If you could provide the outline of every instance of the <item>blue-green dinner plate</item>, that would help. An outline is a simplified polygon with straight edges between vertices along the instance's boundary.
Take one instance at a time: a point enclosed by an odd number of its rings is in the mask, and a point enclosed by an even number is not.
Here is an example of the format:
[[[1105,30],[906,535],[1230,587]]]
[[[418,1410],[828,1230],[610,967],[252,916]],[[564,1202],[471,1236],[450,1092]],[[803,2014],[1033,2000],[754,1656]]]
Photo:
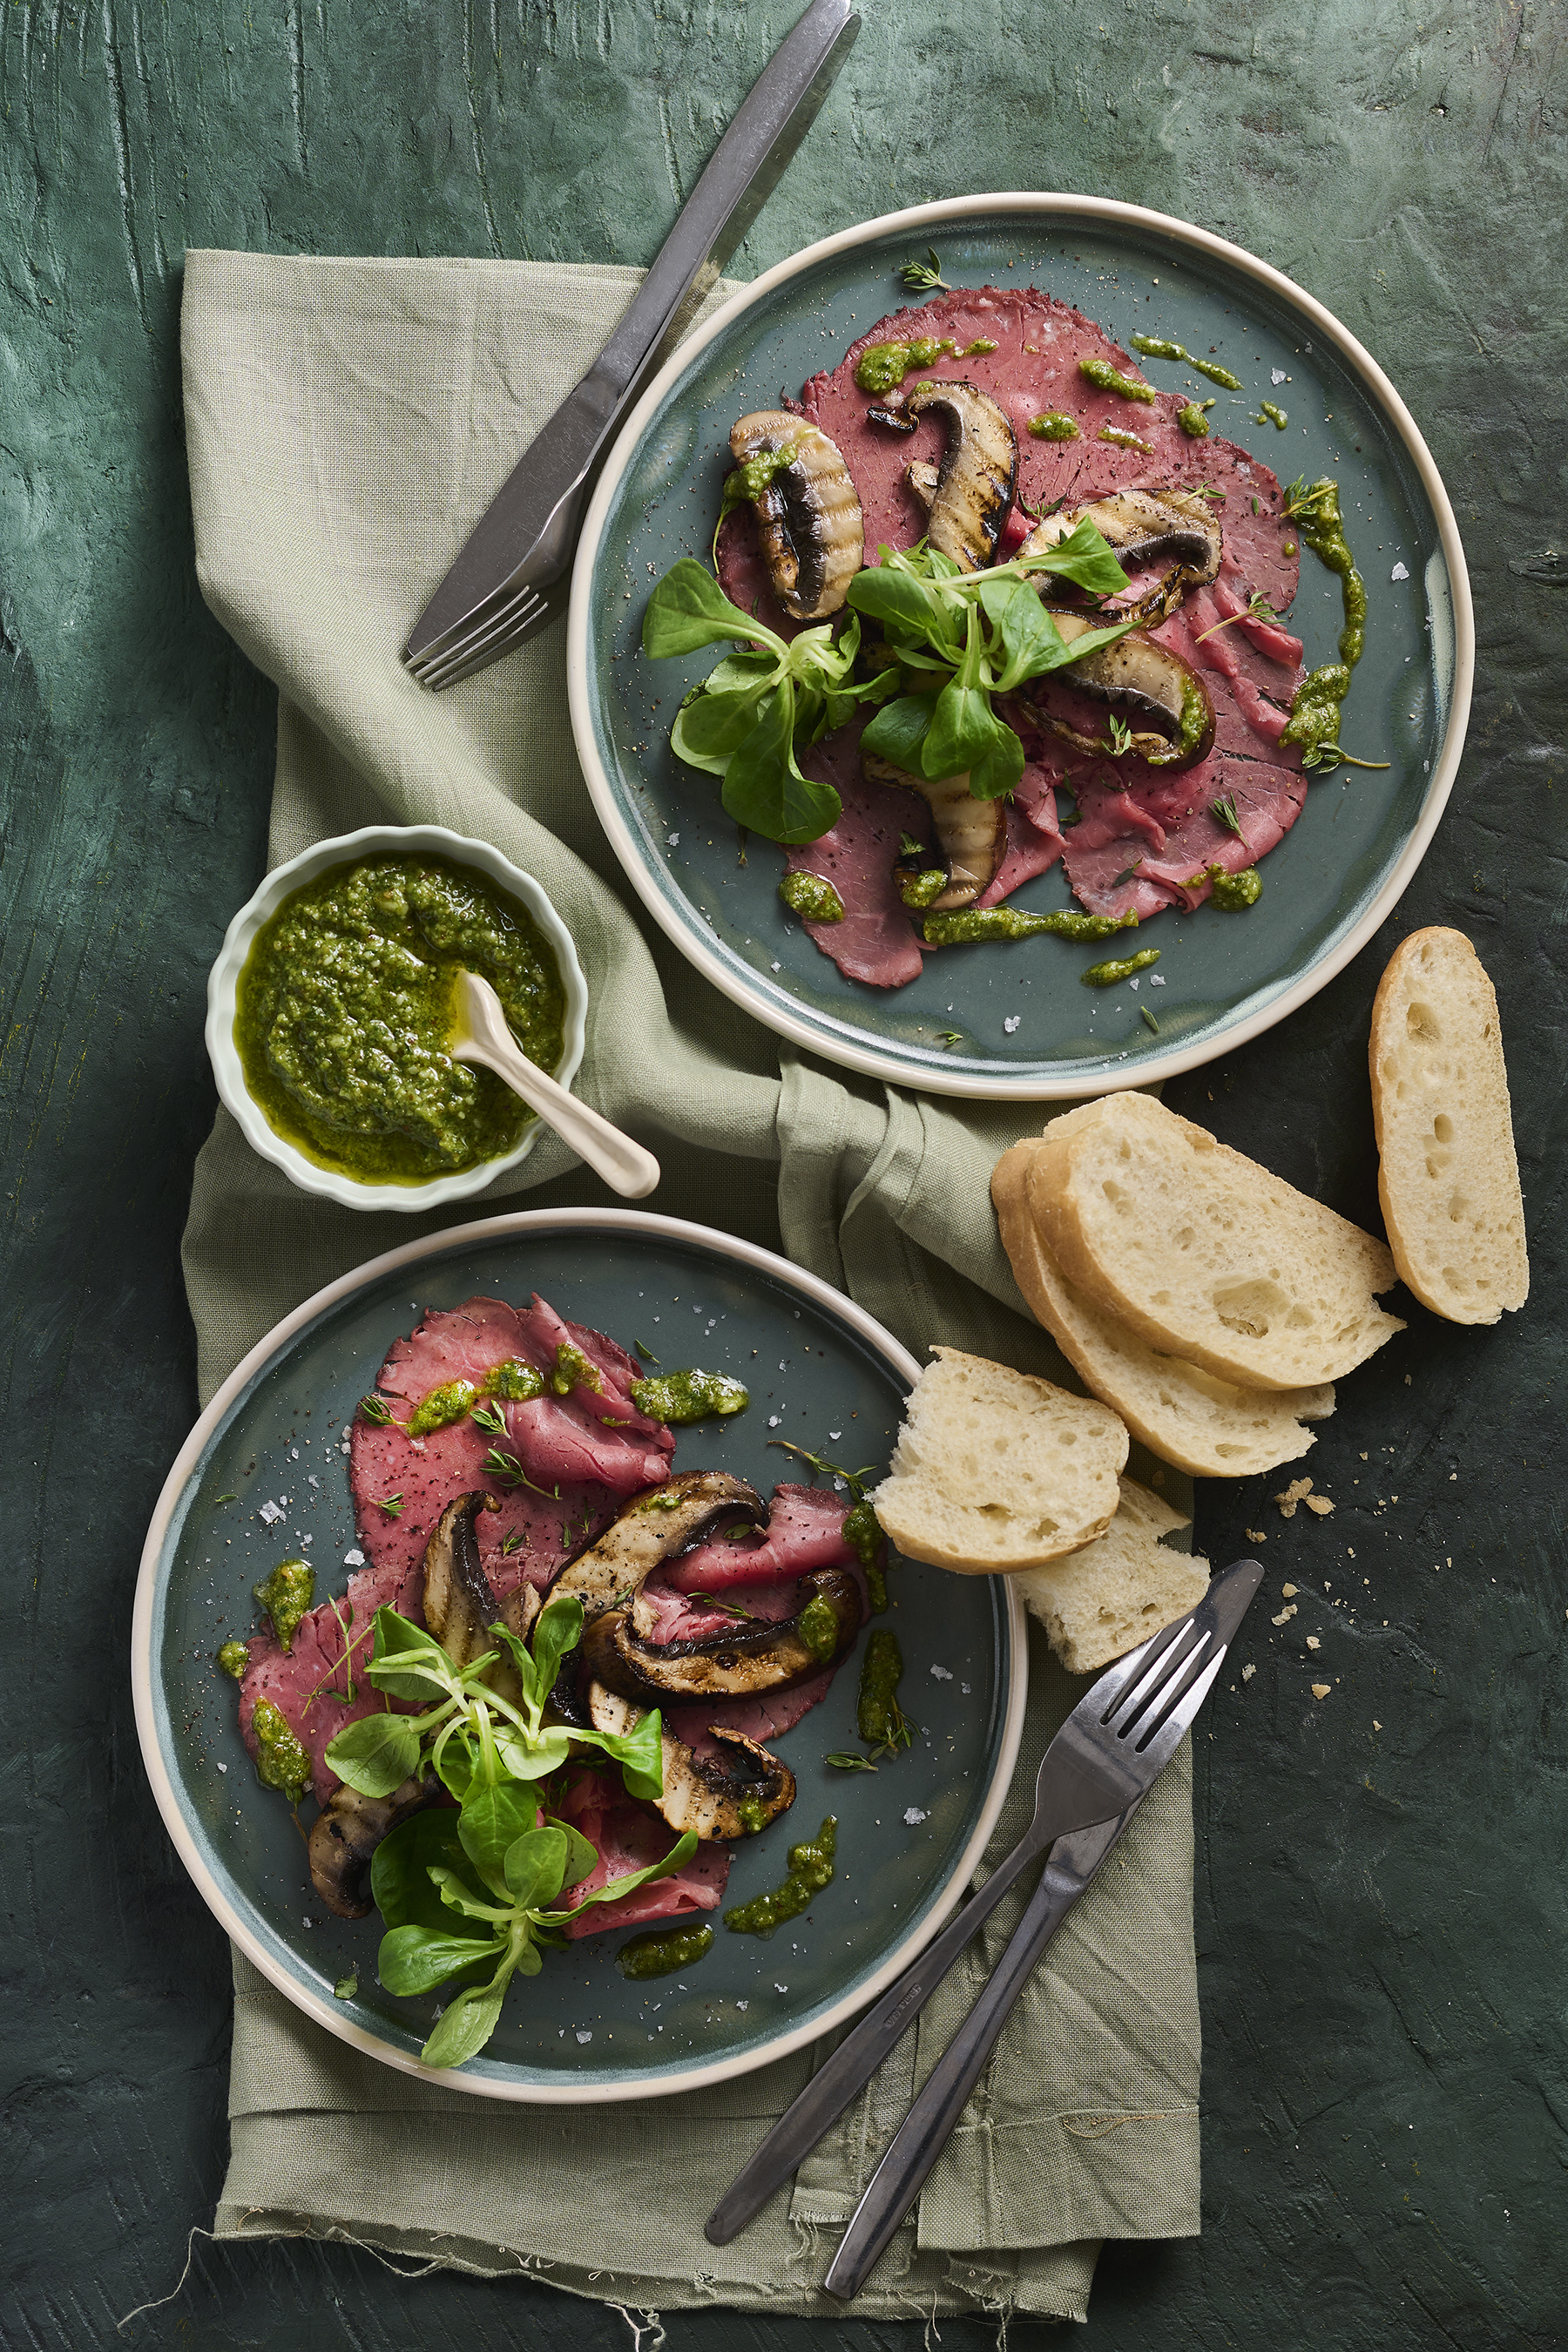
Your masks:
[[[936,1092],[986,1098],[1060,1098],[1152,1082],[1203,1063],[1269,1027],[1328,982],[1389,914],[1426,851],[1456,773],[1470,698],[1474,631],[1464,556],[1449,501],[1416,425],[1373,358],[1331,314],[1280,273],[1213,235],[1142,208],[1078,195],[996,194],[930,205],[874,221],[821,242],[763,275],[692,335],[649,388],[612,453],[587,515],[573,583],[568,668],[575,742],[601,820],[643,902],[683,952],[720,989],[797,1045],[869,1075]],[[1347,751],[1391,764],[1384,773],[1347,768],[1313,781],[1302,815],[1264,864],[1264,898],[1247,915],[1163,913],[1156,925],[1162,989],[1089,991],[1078,974],[1104,952],[1049,938],[943,951],[906,988],[888,992],[843,979],[776,898],[783,853],[753,838],[743,866],[714,780],[682,768],[668,750],[668,727],[681,695],[719,656],[650,664],[639,651],[641,617],[653,582],[678,555],[707,553],[736,416],[776,403],[905,300],[897,269],[932,246],[950,285],[1039,286],[1074,305],[1123,345],[1135,331],[1220,354],[1245,389],[1215,394],[1212,429],[1263,457],[1280,478],[1335,476],[1370,603],[1366,650],[1346,707]],[[1339,583],[1306,551],[1291,624],[1304,636],[1308,667],[1337,657]],[[1043,909],[1072,903],[1059,866],[1018,892],[1016,903]],[[1151,360],[1150,379],[1174,390],[1187,372]],[[1289,413],[1288,430],[1257,419],[1266,397]]]
[[[205,1411],[172,1468],[147,1537],[137,1594],[132,1657],[138,1726],[147,1768],[169,1832],[205,1900],[238,1946],[305,2013],[356,2048],[411,2073],[435,2017],[435,2002],[395,2000],[376,1985],[379,1920],[337,1921],[313,1895],[297,1823],[280,1797],[259,1787],[237,1730],[235,1687],[215,1666],[220,1643],[253,1628],[251,1589],[279,1558],[305,1551],[317,1563],[319,1597],[342,1591],[355,1537],[342,1443],[347,1423],[395,1337],[412,1330],[424,1308],[454,1307],[478,1292],[524,1305],[536,1289],[567,1318],[647,1345],[668,1366],[698,1364],[741,1376],[752,1394],[746,1412],[679,1433],[679,1467],[722,1466],[761,1487],[812,1474],[768,1441],[786,1437],[851,1468],[885,1465],[917,1364],[878,1324],[827,1286],[766,1252],[710,1230],[637,1211],[558,1210],[496,1216],[381,1255],[310,1298],[249,1353]],[[791,1813],[734,1853],[727,1906],[783,1881],[788,1844],[837,1815],[838,1874],[809,1912],[766,1940],[719,1929],[708,1957],[679,1976],[628,1983],[615,1963],[626,1936],[611,1932],[549,1955],[540,1977],[513,1984],[497,2035],[479,2060],[437,2080],[483,2095],[535,2103],[606,2101],[695,2087],[752,2069],[833,2029],[880,1991],[937,1929],[960,1898],[994,1822],[1016,1758],[1027,1679],[1021,1603],[1005,1580],[959,1577],[912,1562],[894,1563],[889,1618],[906,1660],[901,1695],[920,1729],[914,1746],[872,1774],[833,1771],[824,1757],[858,1747],[855,1707],[862,1640],[820,1705],[778,1744],[800,1784]],[[340,2001],[333,1986],[353,1973],[358,1992]]]

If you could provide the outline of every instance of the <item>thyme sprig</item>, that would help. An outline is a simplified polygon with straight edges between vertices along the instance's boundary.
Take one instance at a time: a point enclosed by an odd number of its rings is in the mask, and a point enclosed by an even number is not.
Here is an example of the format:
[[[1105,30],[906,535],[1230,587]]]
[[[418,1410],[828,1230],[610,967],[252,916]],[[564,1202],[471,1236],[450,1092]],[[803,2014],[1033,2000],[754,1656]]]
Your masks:
[[[939,257],[934,247],[929,247],[925,263],[911,259],[902,263],[898,274],[901,284],[910,292],[928,292],[937,289],[952,290],[942,276]]]

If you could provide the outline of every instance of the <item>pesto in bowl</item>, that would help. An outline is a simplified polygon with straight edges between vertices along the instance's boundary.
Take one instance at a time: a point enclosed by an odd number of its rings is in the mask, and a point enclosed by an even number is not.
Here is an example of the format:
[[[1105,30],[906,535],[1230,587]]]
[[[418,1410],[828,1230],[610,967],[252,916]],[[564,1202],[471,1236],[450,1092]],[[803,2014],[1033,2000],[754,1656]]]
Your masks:
[[[276,1132],[318,1164],[363,1181],[408,1184],[464,1171],[510,1154],[536,1116],[491,1072],[451,1058],[458,971],[476,971],[493,985],[521,1049],[544,1071],[554,1071],[563,1049],[565,994],[556,956],[523,906],[474,871],[440,856],[383,855],[328,869],[289,895],[258,931],[238,977],[233,1034],[248,1091]]]

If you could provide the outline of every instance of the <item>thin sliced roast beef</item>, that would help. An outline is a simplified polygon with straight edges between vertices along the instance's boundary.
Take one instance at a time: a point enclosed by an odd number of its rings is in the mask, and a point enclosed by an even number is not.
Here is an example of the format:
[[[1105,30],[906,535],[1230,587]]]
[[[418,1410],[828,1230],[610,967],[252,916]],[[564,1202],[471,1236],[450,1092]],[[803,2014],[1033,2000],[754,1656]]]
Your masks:
[[[617,1774],[584,1768],[571,1774],[562,1799],[560,1816],[594,1844],[600,1859],[588,1877],[563,1894],[556,1907],[568,1908],[615,1878],[648,1866],[668,1853],[675,1841],[668,1826],[651,1808],[626,1795]],[[574,1939],[714,1910],[722,1898],[731,1858],[728,1845],[706,1841],[679,1871],[612,1903],[595,1906],[563,1931]]]
[[[603,1335],[563,1321],[541,1299],[521,1312],[495,1300],[474,1298],[454,1311],[431,1310],[410,1338],[395,1341],[375,1381],[395,1421],[382,1426],[357,1414],[351,1432],[351,1478],[357,1528],[370,1566],[351,1583],[350,1595],[363,1617],[384,1601],[414,1612],[426,1544],[444,1506],[458,1494],[484,1488],[499,1499],[500,1509],[481,1514],[477,1528],[482,1564],[499,1600],[525,1581],[543,1586],[565,1559],[605,1530],[626,1496],[668,1478],[674,1434],[638,1412],[626,1389],[637,1370],[631,1358]],[[491,1399],[507,1423],[504,1440],[467,1416],[416,1439],[399,1426],[433,1391],[462,1379],[481,1391],[500,1363],[518,1360],[549,1379],[563,1344],[581,1351],[603,1383],[600,1393],[577,1385],[564,1397],[548,1393],[527,1403]]]

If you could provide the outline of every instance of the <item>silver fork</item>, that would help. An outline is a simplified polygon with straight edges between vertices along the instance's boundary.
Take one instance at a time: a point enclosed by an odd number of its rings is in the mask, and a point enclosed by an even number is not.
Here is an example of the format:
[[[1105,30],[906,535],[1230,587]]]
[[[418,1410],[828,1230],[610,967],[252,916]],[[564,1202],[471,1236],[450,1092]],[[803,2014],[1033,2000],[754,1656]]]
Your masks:
[[[1172,1757],[1206,1696],[1263,1572],[1257,1563],[1244,1560],[1215,1580],[1197,1609],[1111,1665],[1079,1703],[1046,1751],[1037,1777],[1034,1816],[1023,1838],[968,1903],[850,2032],[768,2135],[704,2225],[710,2243],[726,2244],[745,2227],[816,2143],[887,2056],[963,1949],[1033,1860],[1076,1831],[1083,1833],[1085,1852],[1053,1856],[1025,1925],[1047,1895],[1047,1911],[1072,1885],[1044,1940],[1120,1835],[1147,1790]],[[952,2117],[955,2119],[1044,1941],[991,2017],[984,2005],[1002,1990],[994,1978],[942,2063],[963,2087]],[[848,2289],[834,2279],[851,2247],[847,2235],[827,2281],[833,2293],[851,2294],[893,2233],[952,2126],[950,2121],[912,2175],[906,2198]],[[1025,1937],[1022,1925],[1007,1958]]]

